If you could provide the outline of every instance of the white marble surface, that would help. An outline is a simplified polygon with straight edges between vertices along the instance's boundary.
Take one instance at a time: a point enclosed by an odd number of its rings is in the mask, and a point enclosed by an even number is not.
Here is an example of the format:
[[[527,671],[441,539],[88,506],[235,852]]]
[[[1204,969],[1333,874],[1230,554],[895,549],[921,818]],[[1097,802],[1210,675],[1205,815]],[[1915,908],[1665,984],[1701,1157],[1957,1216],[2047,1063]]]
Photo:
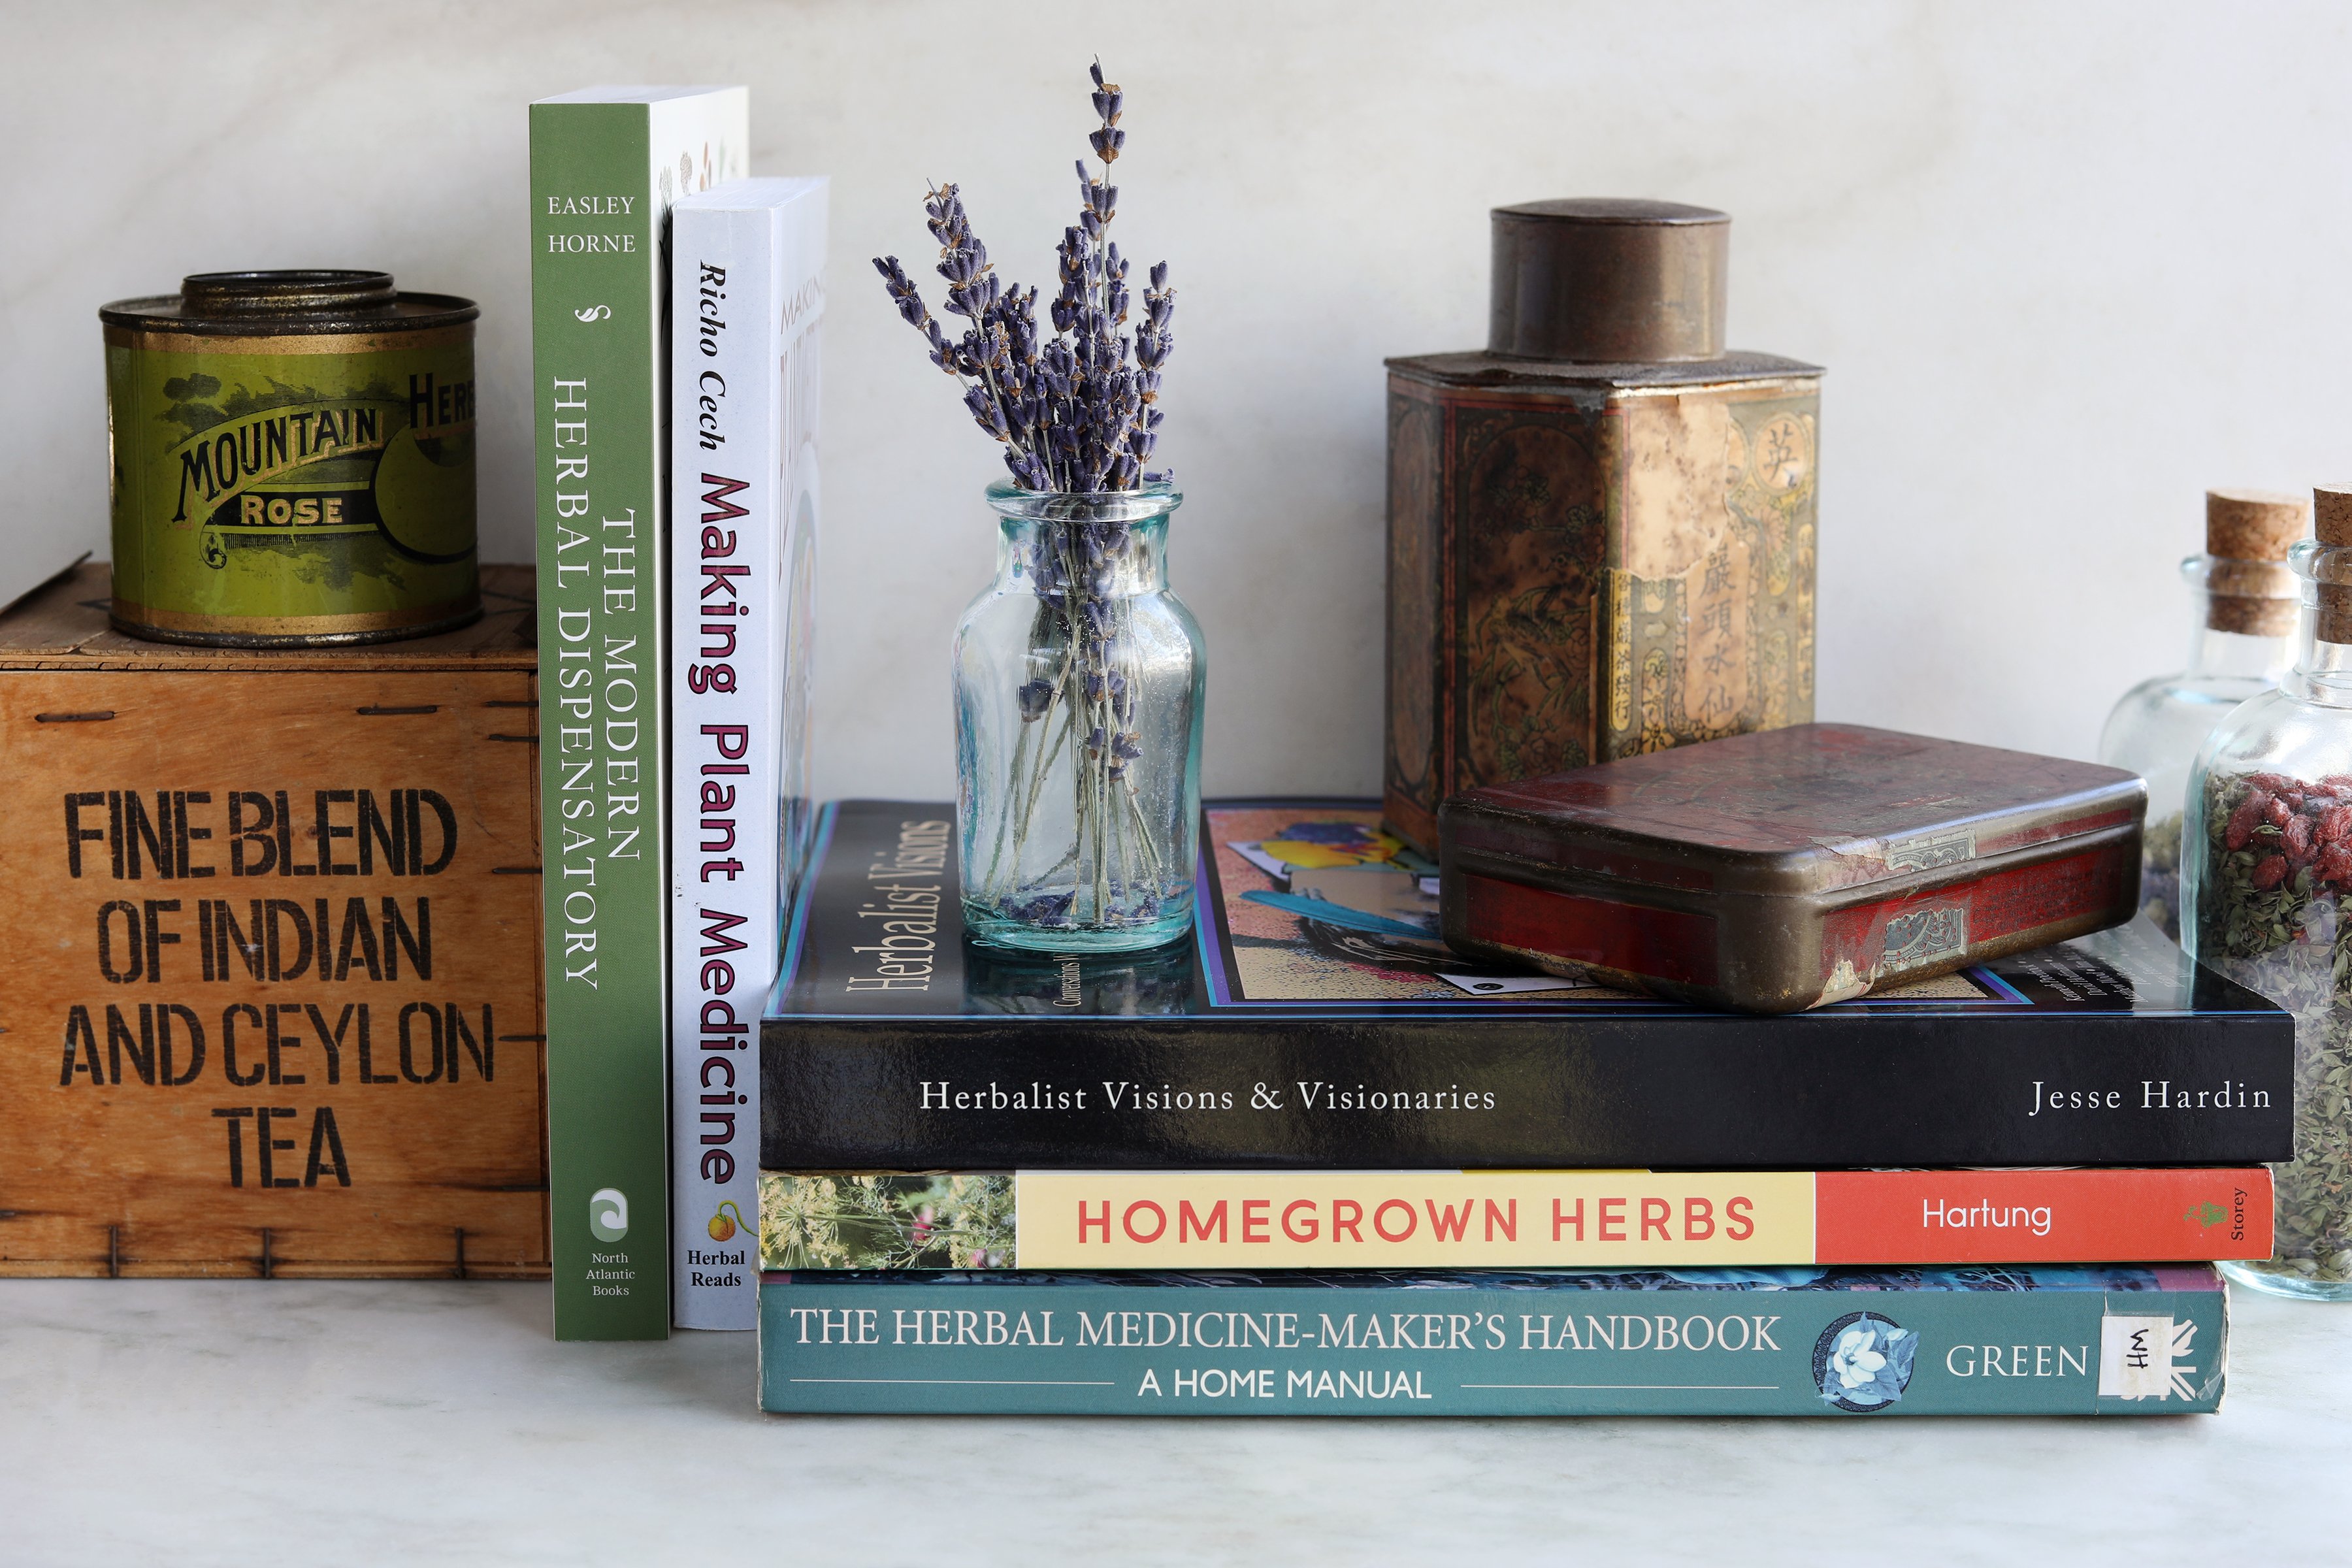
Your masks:
[[[2345,1561],[2340,1500],[2352,1452],[2352,1311],[2238,1296],[2230,1394],[2218,1416],[1874,1421],[1024,1420],[771,1417],[753,1411],[751,1337],[697,1333],[654,1345],[560,1345],[548,1339],[541,1287],[488,1284],[111,1281],[0,1281],[0,1561],[11,1564],[142,1563],[1938,1563]]]

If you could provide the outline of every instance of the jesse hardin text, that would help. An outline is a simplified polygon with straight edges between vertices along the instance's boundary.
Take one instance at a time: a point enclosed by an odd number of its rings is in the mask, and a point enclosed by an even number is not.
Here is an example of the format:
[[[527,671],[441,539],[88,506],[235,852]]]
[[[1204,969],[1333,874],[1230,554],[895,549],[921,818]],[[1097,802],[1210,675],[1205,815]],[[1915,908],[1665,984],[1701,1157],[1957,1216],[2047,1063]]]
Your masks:
[[[2219,1085],[2200,1089],[2175,1088],[2171,1080],[2141,1080],[2137,1106],[2132,1106],[2126,1098],[2128,1090],[2118,1089],[2059,1089],[2037,1079],[2032,1084],[2029,1118],[2045,1111],[2144,1110],[2240,1110],[2268,1109],[2272,1102],[2269,1091],[2252,1088],[2242,1081],[2223,1079]]]

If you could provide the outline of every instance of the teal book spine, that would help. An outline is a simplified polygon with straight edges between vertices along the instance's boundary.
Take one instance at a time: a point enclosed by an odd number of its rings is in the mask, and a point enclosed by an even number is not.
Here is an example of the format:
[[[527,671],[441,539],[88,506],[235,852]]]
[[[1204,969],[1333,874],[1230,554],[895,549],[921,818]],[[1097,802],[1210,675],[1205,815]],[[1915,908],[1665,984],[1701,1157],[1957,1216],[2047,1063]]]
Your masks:
[[[2226,1300],[2215,1271],[2200,1265],[1873,1270],[1739,1269],[1624,1273],[1494,1271],[1176,1275],[778,1273],[761,1281],[761,1406],[788,1413],[1546,1416],[1631,1415],[1890,1416],[1950,1415],[2169,1415],[2216,1410],[2226,1369]]]
[[[530,110],[542,905],[551,1274],[555,1334],[562,1339],[662,1339],[669,1325],[664,813],[664,594],[667,414],[666,215],[677,197],[742,173],[749,137],[744,89],[597,88],[533,103]]]

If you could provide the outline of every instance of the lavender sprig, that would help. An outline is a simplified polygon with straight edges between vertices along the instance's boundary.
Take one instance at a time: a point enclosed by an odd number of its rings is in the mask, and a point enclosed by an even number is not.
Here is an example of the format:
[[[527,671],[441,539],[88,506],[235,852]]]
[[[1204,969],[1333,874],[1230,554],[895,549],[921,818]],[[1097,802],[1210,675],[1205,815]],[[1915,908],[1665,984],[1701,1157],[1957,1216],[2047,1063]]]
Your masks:
[[[940,247],[937,271],[946,284],[945,311],[968,324],[954,337],[930,313],[917,286],[896,256],[874,258],[895,309],[924,336],[930,361],[963,384],[964,402],[976,425],[1003,446],[1007,469],[1024,489],[1067,492],[1125,491],[1168,476],[1145,470],[1164,414],[1156,405],[1173,338],[1170,327],[1174,298],[1164,260],[1151,268],[1144,319],[1128,337],[1129,263],[1108,237],[1119,194],[1108,176],[1124,146],[1123,93],[1096,62],[1089,70],[1097,124],[1088,140],[1102,170],[1098,177],[1079,159],[1080,211],[1055,250],[1056,290],[1046,310],[1053,336],[1041,343],[1035,311],[1037,290],[1005,283],[996,271],[953,184],[930,190],[925,205],[927,226]]]

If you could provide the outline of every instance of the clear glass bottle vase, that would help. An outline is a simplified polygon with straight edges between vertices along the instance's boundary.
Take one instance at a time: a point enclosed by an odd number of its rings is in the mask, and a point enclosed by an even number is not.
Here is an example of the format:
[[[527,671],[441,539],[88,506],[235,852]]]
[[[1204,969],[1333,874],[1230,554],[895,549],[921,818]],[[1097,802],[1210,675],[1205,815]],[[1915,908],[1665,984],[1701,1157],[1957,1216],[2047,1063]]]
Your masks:
[[[2237,1283],[2277,1294],[2352,1301],[2352,550],[2305,541],[2290,555],[2303,598],[2298,658],[2276,689],[2243,702],[2213,730],[2192,771],[2183,831],[2182,887],[2185,944],[2196,960],[2279,1004],[2294,1016],[2294,1159],[2273,1166],[2275,1247],[2271,1259],[2219,1265]]]
[[[1167,584],[1166,531],[1182,496],[1166,484],[1095,494],[1033,492],[999,481],[986,494],[1001,525],[996,580],[966,608],[954,637],[960,843],[964,925],[976,941],[1051,953],[1146,950],[1188,934],[1193,915],[1205,656],[1197,623]]]
[[[2195,617],[2185,670],[2144,680],[2118,700],[2103,727],[2096,760],[2142,774],[2149,792],[2142,864],[2141,910],[2175,940],[2181,939],[2179,883],[2182,826],[2191,767],[2212,730],[2241,703],[2273,689],[2295,658],[2294,577],[2283,562],[2240,560],[2199,553],[2183,559],[2179,567],[2194,605]]]

